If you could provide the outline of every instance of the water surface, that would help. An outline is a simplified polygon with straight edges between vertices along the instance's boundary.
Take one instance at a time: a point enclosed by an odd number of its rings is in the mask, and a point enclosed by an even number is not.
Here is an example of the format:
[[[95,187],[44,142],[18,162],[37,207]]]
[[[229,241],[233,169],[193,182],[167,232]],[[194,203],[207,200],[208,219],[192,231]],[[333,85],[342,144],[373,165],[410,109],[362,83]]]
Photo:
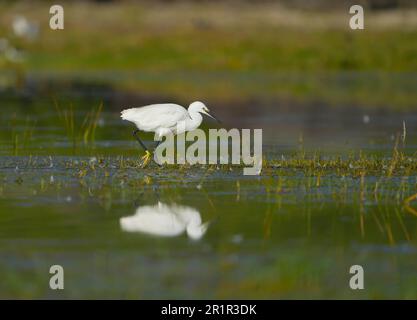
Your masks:
[[[324,171],[320,179],[300,168],[270,168],[257,177],[242,176],[242,168],[200,166],[180,168],[159,168],[153,165],[141,170],[137,164],[142,153],[131,136],[132,127],[118,118],[123,106],[114,98],[104,99],[104,108],[98,119],[95,137],[84,144],[78,133],[71,136],[54,108],[54,94],[25,95],[3,92],[2,99],[0,171],[0,298],[268,298],[417,298],[417,217],[403,207],[404,199],[417,192],[417,171],[389,177],[383,174],[367,173],[363,177]],[[383,158],[391,158],[397,136],[403,132],[403,121],[406,120],[407,139],[400,149],[412,159],[417,140],[414,134],[417,123],[415,115],[409,113],[375,112],[358,108],[343,111],[317,106],[294,110],[280,104],[248,105],[227,109],[210,106],[228,127],[264,129],[264,151],[268,159],[288,159],[304,152],[309,156],[318,151],[324,157],[357,155],[361,152]],[[74,105],[75,127],[81,126],[87,112],[98,106],[102,99],[97,95],[73,96],[69,99],[58,99],[62,109],[69,110],[69,101]],[[365,291],[352,291],[349,286],[349,267],[355,264],[362,265],[365,271]],[[49,267],[56,264],[63,266],[65,271],[65,289],[60,291],[49,290]],[[204,128],[215,127],[214,123],[207,121]]]

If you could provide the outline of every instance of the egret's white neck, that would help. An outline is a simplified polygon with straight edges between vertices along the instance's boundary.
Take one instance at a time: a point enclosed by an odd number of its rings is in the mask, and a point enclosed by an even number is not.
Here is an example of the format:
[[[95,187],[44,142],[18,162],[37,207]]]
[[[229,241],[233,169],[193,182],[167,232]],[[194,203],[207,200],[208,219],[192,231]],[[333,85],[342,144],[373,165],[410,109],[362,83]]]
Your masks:
[[[188,131],[192,131],[199,127],[202,122],[203,118],[201,114],[198,112],[189,111],[189,113],[190,119],[187,120],[186,125],[186,130]]]

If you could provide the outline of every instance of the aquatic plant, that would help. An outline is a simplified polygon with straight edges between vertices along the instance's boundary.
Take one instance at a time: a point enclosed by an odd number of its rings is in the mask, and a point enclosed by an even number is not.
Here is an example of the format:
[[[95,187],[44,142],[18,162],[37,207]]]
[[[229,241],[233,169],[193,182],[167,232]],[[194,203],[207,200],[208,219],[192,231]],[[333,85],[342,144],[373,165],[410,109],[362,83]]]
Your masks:
[[[94,146],[96,134],[96,130],[98,123],[100,119],[100,115],[103,109],[103,104],[102,102],[96,107],[93,106],[90,111],[87,112],[81,120],[77,117],[75,113],[73,104],[71,102],[68,108],[64,108],[60,105],[56,99],[54,99],[54,104],[58,117],[62,124],[65,129],[66,135],[68,140],[72,145],[72,149],[74,154],[76,152],[77,148],[81,142],[86,146]]]

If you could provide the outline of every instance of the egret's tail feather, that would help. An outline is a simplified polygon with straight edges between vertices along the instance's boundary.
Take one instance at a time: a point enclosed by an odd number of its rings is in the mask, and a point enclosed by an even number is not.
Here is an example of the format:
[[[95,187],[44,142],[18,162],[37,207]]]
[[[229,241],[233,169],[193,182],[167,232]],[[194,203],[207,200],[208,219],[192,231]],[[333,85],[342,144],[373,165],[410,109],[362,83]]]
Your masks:
[[[131,109],[126,109],[122,111],[121,112],[121,118],[124,120],[131,120],[133,115],[135,111],[135,109],[133,108],[129,108]]]

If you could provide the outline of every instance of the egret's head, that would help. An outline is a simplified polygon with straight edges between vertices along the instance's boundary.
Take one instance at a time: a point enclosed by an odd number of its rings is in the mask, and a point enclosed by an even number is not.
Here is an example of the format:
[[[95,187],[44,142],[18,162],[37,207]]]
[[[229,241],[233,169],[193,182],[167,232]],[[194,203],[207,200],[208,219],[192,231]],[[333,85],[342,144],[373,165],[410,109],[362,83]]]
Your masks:
[[[214,116],[209,113],[209,109],[207,108],[205,104],[199,101],[194,101],[196,102],[191,103],[188,110],[190,112],[198,112],[206,115],[218,121]]]

